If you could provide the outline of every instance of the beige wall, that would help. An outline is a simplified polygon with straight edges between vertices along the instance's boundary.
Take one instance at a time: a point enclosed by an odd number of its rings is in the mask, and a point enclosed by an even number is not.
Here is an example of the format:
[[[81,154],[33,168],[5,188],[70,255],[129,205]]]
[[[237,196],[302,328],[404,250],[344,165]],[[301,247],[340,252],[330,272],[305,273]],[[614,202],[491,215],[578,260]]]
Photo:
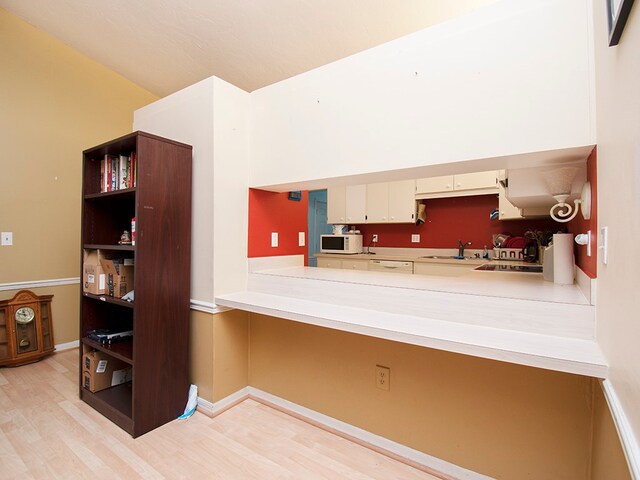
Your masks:
[[[593,2],[595,25],[595,62],[596,72],[598,167],[598,227],[608,226],[609,243],[608,248],[609,260],[607,265],[598,262],[597,299],[597,337],[610,363],[610,379],[638,441],[640,436],[640,349],[637,342],[640,337],[640,298],[638,292],[640,265],[637,242],[640,237],[640,89],[638,85],[640,78],[640,6],[636,1],[618,47],[608,47],[604,2]]]
[[[80,269],[80,234],[81,158],[82,150],[131,131],[132,111],[158,98],[141,88],[5,11],[0,9],[0,154],[0,230],[13,232],[14,246],[0,248],[0,284],[16,282],[78,277]],[[53,289],[54,332],[56,344],[77,339],[79,302],[76,285]],[[9,298],[14,292],[0,292],[0,298]],[[36,294],[49,293],[49,289],[35,289]]]
[[[593,453],[591,467],[591,480],[631,480],[631,476],[627,464],[615,426],[607,405],[603,390],[598,382],[594,389],[593,440]]]
[[[205,313],[192,310],[191,315],[190,366],[191,376],[190,381],[198,386],[198,396],[212,403],[240,390],[248,385],[249,333],[249,322],[247,313],[239,310],[234,310],[216,314]]]
[[[250,385],[403,444],[475,471],[501,478],[515,479],[524,478],[587,480],[590,464],[592,396],[593,385],[591,379],[583,377],[470,357],[251,314],[249,381]],[[391,391],[387,392],[374,388],[374,370],[377,363],[391,368]]]

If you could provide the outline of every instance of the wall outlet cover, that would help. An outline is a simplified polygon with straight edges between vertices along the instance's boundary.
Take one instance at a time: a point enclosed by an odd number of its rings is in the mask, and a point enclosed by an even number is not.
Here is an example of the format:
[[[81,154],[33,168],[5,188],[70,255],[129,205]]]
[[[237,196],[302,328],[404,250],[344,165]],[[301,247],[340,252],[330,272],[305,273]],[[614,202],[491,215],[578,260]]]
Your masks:
[[[420,234],[412,234],[411,237],[411,242],[414,243],[420,243]]]
[[[2,232],[1,235],[1,245],[4,246],[11,246],[13,243],[13,239],[12,241],[13,236],[12,232]]]
[[[299,232],[298,237],[298,246],[305,246],[305,232]]]
[[[272,232],[271,237],[271,247],[278,247],[278,233],[276,232]]]

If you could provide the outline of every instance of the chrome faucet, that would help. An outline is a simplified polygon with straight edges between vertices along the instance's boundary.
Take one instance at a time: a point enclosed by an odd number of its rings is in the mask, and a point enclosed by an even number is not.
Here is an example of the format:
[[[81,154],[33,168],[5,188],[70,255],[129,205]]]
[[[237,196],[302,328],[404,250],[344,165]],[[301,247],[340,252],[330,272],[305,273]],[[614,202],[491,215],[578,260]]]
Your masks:
[[[463,243],[460,239],[459,242],[458,257],[464,257],[464,251],[465,247],[470,245],[473,243],[469,241],[463,244]]]

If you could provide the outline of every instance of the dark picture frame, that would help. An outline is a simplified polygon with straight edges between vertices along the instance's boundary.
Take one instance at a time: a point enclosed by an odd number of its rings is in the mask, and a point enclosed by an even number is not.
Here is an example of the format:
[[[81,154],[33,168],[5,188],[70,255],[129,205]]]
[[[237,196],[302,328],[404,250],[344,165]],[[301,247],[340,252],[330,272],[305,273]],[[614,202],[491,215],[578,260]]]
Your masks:
[[[609,37],[609,46],[614,46],[619,43],[622,33],[630,13],[634,0],[606,0],[607,14]]]

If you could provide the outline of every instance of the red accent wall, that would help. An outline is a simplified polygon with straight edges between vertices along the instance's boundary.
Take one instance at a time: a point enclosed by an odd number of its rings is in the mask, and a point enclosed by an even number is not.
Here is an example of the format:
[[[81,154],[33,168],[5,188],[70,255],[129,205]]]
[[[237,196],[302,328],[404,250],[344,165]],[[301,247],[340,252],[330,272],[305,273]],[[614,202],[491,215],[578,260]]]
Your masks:
[[[374,233],[379,235],[377,246],[384,247],[423,248],[457,248],[459,239],[465,242],[471,241],[472,245],[467,248],[482,249],[486,245],[490,250],[492,246],[492,234],[508,233],[514,236],[521,236],[528,230],[548,230],[557,231],[563,226],[550,219],[520,220],[508,221],[490,220],[491,211],[498,208],[498,195],[480,195],[478,196],[456,197],[425,200],[426,208],[426,223],[420,226],[408,224],[372,224],[360,225],[359,230],[364,234],[363,243],[368,246]],[[420,243],[411,243],[411,234],[420,234]]]
[[[288,199],[288,193],[278,193],[249,188],[248,237],[248,257],[276,256],[302,254],[305,258],[306,266],[307,246],[298,247],[298,232],[305,232],[306,243],[308,239],[307,217],[308,213],[308,192],[302,191],[302,201],[293,201]],[[271,247],[271,232],[278,232],[278,247]]]
[[[597,216],[597,146],[591,153],[587,161],[587,179],[591,185],[591,211],[590,220],[584,220],[580,212],[568,225],[569,231],[576,234],[581,233],[586,233],[591,229],[591,257],[587,256],[587,247],[575,244],[574,248],[576,264],[591,278],[596,278],[597,274],[597,241],[598,237]]]

